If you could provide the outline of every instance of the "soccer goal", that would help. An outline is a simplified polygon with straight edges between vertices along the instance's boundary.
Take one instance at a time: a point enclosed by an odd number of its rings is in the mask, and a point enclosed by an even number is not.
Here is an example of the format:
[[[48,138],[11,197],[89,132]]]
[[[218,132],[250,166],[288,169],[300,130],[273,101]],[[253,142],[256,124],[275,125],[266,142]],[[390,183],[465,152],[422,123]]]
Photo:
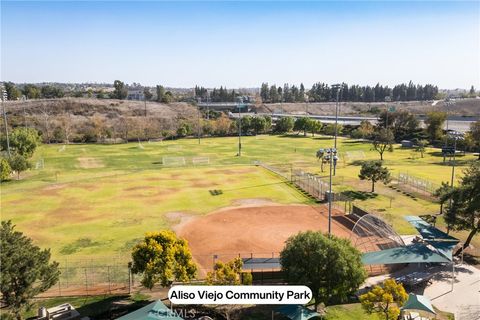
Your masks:
[[[183,157],[163,157],[162,160],[162,164],[165,166],[185,166],[186,164],[185,158]]]
[[[36,160],[35,166],[35,170],[45,169],[44,168],[44,160],[43,158],[41,159],[37,161]]]
[[[62,145],[58,150],[58,152],[64,152],[66,150],[66,146],[64,145]]]
[[[191,160],[193,165],[208,165],[210,163],[209,158],[210,157],[193,157]]]

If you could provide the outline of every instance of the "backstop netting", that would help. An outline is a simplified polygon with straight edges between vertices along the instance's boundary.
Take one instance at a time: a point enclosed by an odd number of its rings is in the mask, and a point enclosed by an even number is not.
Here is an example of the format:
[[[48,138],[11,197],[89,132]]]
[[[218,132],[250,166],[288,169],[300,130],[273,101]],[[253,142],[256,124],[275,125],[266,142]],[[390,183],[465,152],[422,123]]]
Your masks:
[[[370,252],[379,251],[387,249],[405,246],[403,239],[394,231],[392,227],[379,217],[368,213],[357,207],[354,207],[350,215],[352,220],[357,220],[352,229],[351,240],[354,246],[362,252]],[[381,274],[394,270],[390,266],[380,265],[370,265],[366,267],[370,275]]]

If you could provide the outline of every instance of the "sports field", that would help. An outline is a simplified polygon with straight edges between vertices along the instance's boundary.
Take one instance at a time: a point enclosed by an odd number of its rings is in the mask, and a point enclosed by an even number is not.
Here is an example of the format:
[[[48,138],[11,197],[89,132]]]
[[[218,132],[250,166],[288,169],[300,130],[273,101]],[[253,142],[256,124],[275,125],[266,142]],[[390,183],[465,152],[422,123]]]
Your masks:
[[[139,144],[135,143],[115,145],[43,145],[37,151],[33,160],[35,169],[25,173],[23,179],[2,184],[1,196],[2,219],[12,219],[19,229],[29,235],[42,247],[51,247],[55,258],[74,257],[102,258],[115,255],[128,256],[131,247],[148,231],[174,227],[185,218],[204,215],[225,208],[244,204],[249,201],[262,201],[280,204],[313,204],[313,202],[276,175],[251,163],[258,160],[270,164],[299,168],[323,175],[314,154],[318,148],[332,147],[333,142],[330,137],[307,137],[293,135],[289,136],[270,136],[242,137],[242,157],[237,157],[237,137],[203,139],[199,145],[197,138]],[[379,158],[369,143],[339,138],[338,146],[340,157],[333,187],[339,190],[350,190],[362,207],[380,212],[401,234],[414,232],[403,219],[404,215],[431,213],[438,211],[438,206],[429,201],[410,197],[379,184],[375,195],[369,195],[370,183],[358,180],[359,161]],[[450,180],[451,166],[443,165],[441,155],[432,149],[427,150],[424,159],[410,149],[402,149],[397,146],[393,153],[384,153],[385,165],[393,170],[394,175],[403,172],[438,183]],[[475,156],[458,156],[457,175],[461,174],[461,166]]]

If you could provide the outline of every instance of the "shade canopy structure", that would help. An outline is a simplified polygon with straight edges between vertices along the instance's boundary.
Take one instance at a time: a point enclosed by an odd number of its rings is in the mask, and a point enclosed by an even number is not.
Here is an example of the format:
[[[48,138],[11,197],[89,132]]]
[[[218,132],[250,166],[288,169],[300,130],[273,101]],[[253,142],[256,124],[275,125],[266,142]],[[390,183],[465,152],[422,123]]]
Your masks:
[[[406,246],[382,250],[381,251],[369,252],[363,254],[362,259],[363,264],[368,265],[385,264],[383,265],[393,264],[416,263],[446,263],[451,262],[448,258],[430,249],[425,245],[420,243],[417,243]]]
[[[292,320],[307,320],[322,316],[320,314],[316,312],[306,308],[300,305],[287,305],[285,306],[280,307],[275,311],[282,314]]]
[[[430,300],[426,297],[422,295],[417,295],[413,293],[410,293],[407,301],[406,302],[401,308],[402,311],[409,310],[414,310],[425,311],[433,314],[437,314],[436,313],[431,304]]]
[[[427,240],[440,241],[449,241],[457,243],[460,241],[453,237],[431,225],[427,222],[417,216],[406,216],[405,219],[413,226],[414,226],[421,235],[423,239]]]
[[[184,319],[176,315],[176,313],[165,306],[162,301],[158,300],[151,303],[146,306],[124,316],[116,319],[118,320],[182,320]]]

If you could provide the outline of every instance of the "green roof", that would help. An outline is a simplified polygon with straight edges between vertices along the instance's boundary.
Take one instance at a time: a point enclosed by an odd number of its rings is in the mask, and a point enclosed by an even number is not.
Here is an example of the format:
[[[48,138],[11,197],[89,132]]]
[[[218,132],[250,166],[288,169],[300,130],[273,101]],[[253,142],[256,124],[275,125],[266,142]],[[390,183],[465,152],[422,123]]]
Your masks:
[[[311,319],[316,317],[320,317],[320,314],[316,312],[306,308],[300,305],[287,305],[277,308],[277,312],[281,313],[287,317],[292,320],[306,320]]]
[[[434,247],[437,251],[438,252],[446,257],[451,261],[452,261],[453,257],[453,250],[457,244],[457,242],[447,241],[441,241],[427,240],[427,243]]]
[[[157,319],[166,320],[183,320],[182,318],[177,316],[176,313],[165,306],[162,301],[158,300],[148,305],[133,312],[116,319],[119,320],[159,320]]]
[[[406,216],[405,219],[416,228],[418,232],[422,235],[423,239],[428,240],[433,240],[450,241],[458,243],[460,241],[453,237],[431,225],[419,217],[417,216]]]
[[[413,293],[410,293],[408,299],[405,304],[401,307],[401,310],[416,310],[425,311],[430,313],[437,314],[436,313],[431,304],[430,300],[426,297],[422,295],[417,295]]]
[[[362,259],[363,264],[369,265],[382,264],[390,264],[413,263],[443,263],[451,261],[444,256],[431,250],[423,244],[416,243],[411,245],[394,248],[373,252],[368,252],[363,254]]]

